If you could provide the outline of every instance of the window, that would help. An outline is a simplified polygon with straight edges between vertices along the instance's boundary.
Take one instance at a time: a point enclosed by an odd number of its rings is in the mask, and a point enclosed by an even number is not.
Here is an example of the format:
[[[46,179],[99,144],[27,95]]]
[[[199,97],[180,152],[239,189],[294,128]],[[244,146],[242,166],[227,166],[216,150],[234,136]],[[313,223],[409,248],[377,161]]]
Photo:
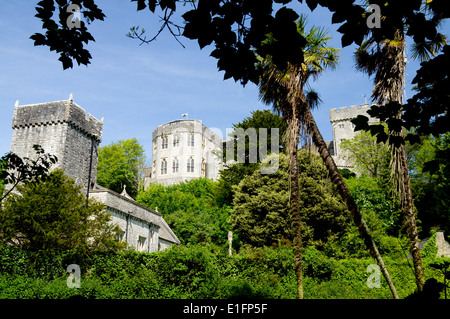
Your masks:
[[[190,172],[194,172],[194,159],[191,157],[190,157],[187,162],[187,170],[188,174]]]
[[[173,147],[178,147],[179,145],[180,137],[178,136],[174,136],[173,139]]]
[[[188,136],[188,146],[194,146],[194,135],[192,134]]]
[[[166,174],[167,174],[167,160],[165,159],[164,158],[161,162],[161,175]]]
[[[339,128],[344,128],[344,124],[339,124]]]
[[[174,158],[173,160],[172,167],[172,173],[178,173],[179,171],[179,162],[178,158]]]
[[[153,161],[152,168],[152,176],[156,176],[156,161]]]
[[[121,241],[123,241],[125,236],[125,232],[121,230],[117,233],[116,238],[116,240]]]
[[[162,137],[162,149],[167,149],[168,147],[168,137],[166,136],[164,137]]]
[[[140,251],[144,251],[145,249],[145,247],[146,237],[139,236],[139,237],[137,245],[137,250]]]
[[[206,162],[204,158],[202,158],[201,172],[201,176],[204,177],[206,177]]]

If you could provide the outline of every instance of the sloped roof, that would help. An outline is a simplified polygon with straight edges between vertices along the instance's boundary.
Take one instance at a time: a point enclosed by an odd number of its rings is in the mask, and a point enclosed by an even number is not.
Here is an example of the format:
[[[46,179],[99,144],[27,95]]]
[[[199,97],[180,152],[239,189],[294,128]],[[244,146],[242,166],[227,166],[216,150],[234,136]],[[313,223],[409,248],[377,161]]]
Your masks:
[[[125,190],[120,194],[106,188],[96,185],[96,187],[89,192],[90,197],[95,199],[103,203],[108,207],[122,212],[147,223],[159,227],[159,237],[172,243],[178,244],[182,243],[180,241],[165,221],[159,212],[148,208],[132,199],[126,192]]]

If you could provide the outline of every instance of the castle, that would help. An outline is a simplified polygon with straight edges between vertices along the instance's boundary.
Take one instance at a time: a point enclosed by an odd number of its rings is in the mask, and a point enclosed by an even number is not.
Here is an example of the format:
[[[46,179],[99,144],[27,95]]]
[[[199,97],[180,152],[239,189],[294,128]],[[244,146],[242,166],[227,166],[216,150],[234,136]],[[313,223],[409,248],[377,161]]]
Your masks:
[[[377,123],[377,119],[371,117],[367,112],[370,107],[367,103],[360,106],[355,105],[348,107],[334,108],[329,110],[330,121],[332,126],[333,141],[328,142],[330,152],[338,168],[341,169],[345,168],[352,169],[353,167],[349,161],[345,153],[340,146],[341,142],[348,139],[352,139],[356,136],[357,132],[354,131],[355,125],[350,121],[360,115],[365,116],[369,118],[369,124]]]
[[[97,170],[98,148],[102,138],[103,120],[99,120],[88,114],[70,98],[67,100],[20,106],[17,102],[15,106],[12,125],[13,130],[11,146],[11,152],[21,157],[34,157],[33,144],[39,144],[46,152],[57,156],[58,161],[54,168],[62,168],[68,176],[73,178],[86,192],[87,196],[105,204],[107,212],[111,214],[112,223],[118,224],[122,231],[119,235],[119,239],[126,241],[129,245],[139,251],[152,252],[162,250],[174,244],[180,244],[179,240],[158,211],[149,209],[133,200],[127,193],[125,189],[119,194],[96,184]]]
[[[223,168],[223,163],[218,156],[223,151],[224,141],[216,134],[197,120],[175,120],[157,127],[152,133],[152,166],[144,168],[144,190],[152,183],[157,183],[165,185],[171,185],[201,177],[215,179],[219,178],[219,170]],[[360,115],[368,116],[370,125],[377,121],[366,112],[370,107],[367,103],[360,106],[341,107],[328,110],[332,127],[333,140],[325,142],[338,168],[344,168],[353,169],[352,163],[348,160],[347,156],[340,146],[341,141],[354,138],[358,132],[354,132],[354,124],[350,121]],[[314,146],[310,146],[312,151],[317,151]]]
[[[144,188],[147,188],[150,183],[158,182],[159,184],[168,185],[176,184],[182,181],[187,181],[201,177],[212,179],[217,179],[219,176],[219,170],[222,169],[222,162],[218,156],[222,149],[223,141],[221,137],[205,126],[199,120],[176,120],[159,126],[153,131],[152,138],[153,143],[152,152],[152,166],[145,169]]]

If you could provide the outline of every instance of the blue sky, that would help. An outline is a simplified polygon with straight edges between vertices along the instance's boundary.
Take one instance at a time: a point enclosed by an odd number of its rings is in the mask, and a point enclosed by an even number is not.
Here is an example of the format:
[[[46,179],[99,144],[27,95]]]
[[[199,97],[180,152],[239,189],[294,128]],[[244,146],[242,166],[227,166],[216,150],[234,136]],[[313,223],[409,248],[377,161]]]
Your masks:
[[[125,37],[131,26],[140,25],[150,34],[159,30],[158,18],[147,11],[137,12],[135,3],[125,0],[97,1],[107,17],[104,22],[95,22],[88,27],[97,42],[91,42],[87,47],[93,58],[89,67],[75,65],[73,69],[63,70],[57,54],[44,47],[34,47],[30,35],[41,31],[40,20],[34,17],[36,1],[21,0],[17,1],[0,0],[0,156],[9,151],[12,133],[11,124],[14,106],[16,99],[21,105],[68,99],[73,92],[74,101],[98,119],[104,117],[103,140],[101,146],[123,139],[135,137],[145,147],[147,158],[151,158],[151,133],[158,125],[181,118],[181,113],[188,113],[190,119],[200,119],[207,127],[220,129],[225,135],[226,129],[250,115],[251,110],[270,109],[259,101],[257,87],[251,83],[244,87],[232,80],[223,81],[223,72],[218,72],[215,58],[209,57],[210,47],[200,50],[196,42],[181,37],[186,48],[182,48],[168,33],[162,33],[155,43],[140,46],[138,41]],[[363,93],[369,100],[373,84],[365,75],[354,70],[352,53],[356,47],[352,46],[341,50],[341,62],[336,70],[325,73],[312,86],[320,95],[323,102],[318,110],[313,114],[325,140],[332,140],[328,109],[365,103]],[[329,45],[340,47],[340,35],[335,31],[340,25],[331,25],[331,13],[319,7],[312,14],[304,5],[296,5],[300,12],[309,13],[309,24],[326,27],[334,38]],[[412,96],[410,83],[418,67],[418,62],[410,61],[407,66],[407,98]],[[449,36],[448,23],[442,31]]]

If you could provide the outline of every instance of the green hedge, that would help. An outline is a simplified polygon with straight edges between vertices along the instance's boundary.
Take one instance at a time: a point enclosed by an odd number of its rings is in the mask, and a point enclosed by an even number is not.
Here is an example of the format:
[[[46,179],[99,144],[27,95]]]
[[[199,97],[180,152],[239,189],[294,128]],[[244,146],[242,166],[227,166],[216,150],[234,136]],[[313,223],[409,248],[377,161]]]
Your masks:
[[[85,298],[228,298],[296,298],[296,280],[293,268],[293,256],[291,248],[251,248],[243,249],[237,254],[229,256],[223,248],[211,245],[207,246],[174,246],[162,252],[149,254],[132,251],[114,252],[98,252],[87,255],[81,255],[69,251],[57,252],[33,252],[25,251],[9,246],[0,246],[0,298],[56,298],[60,299],[81,296]],[[381,275],[381,288],[368,288],[366,282],[370,274],[366,272],[367,266],[375,261],[369,258],[334,259],[311,247],[303,249],[304,292],[305,298],[393,298],[387,285]],[[407,260],[399,261],[385,257],[385,261],[401,299],[415,292],[414,276]],[[68,288],[66,284],[67,276],[65,270],[69,264],[79,264],[82,274],[80,288]],[[439,278],[436,271],[426,265],[428,259],[424,259],[426,278]]]

